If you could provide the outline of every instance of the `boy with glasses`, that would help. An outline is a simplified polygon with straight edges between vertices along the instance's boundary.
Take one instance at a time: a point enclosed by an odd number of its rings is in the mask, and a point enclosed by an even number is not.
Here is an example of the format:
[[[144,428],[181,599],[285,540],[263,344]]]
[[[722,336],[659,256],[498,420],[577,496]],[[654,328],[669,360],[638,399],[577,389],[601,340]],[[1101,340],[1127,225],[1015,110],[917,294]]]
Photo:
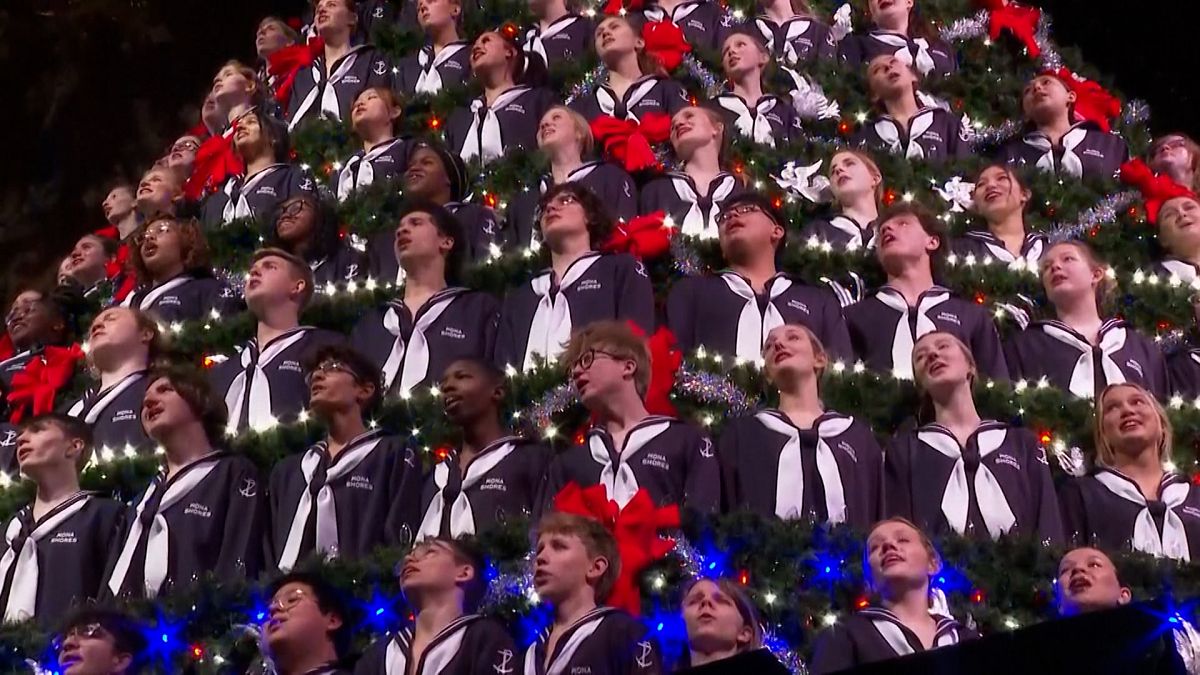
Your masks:
[[[86,608],[77,612],[67,619],[60,641],[56,642],[59,672],[63,675],[133,675],[144,671],[139,664],[141,655],[146,645],[141,629],[128,617],[117,612],[96,608]]]
[[[348,646],[350,628],[346,609],[337,591],[330,586],[318,575],[307,573],[293,573],[281,577],[272,584],[271,600],[268,609],[268,619],[263,626],[263,635],[268,654],[277,675],[349,675],[350,671],[340,668],[339,663]]]
[[[721,502],[719,467],[711,440],[693,426],[675,418],[650,414],[643,403],[650,379],[650,354],[645,342],[627,324],[617,321],[603,321],[594,323],[573,336],[563,358],[579,398],[595,422],[587,432],[584,442],[560,454],[550,464],[545,505],[550,506],[554,497],[567,483],[575,482],[584,487],[599,484],[606,486],[609,498],[623,508],[640,488],[646,488],[658,506],[673,504],[703,512],[716,512]]]
[[[852,359],[849,334],[836,297],[826,289],[809,285],[797,278],[778,270],[776,256],[786,242],[786,225],[770,200],[758,193],[745,192],[726,200],[717,218],[718,234],[722,255],[729,268],[714,275],[685,277],[672,288],[667,301],[667,323],[682,348],[689,351],[702,346],[725,356],[761,365],[766,336],[773,328],[786,324],[801,324],[813,331],[834,359]]]
[[[264,429],[276,422],[293,422],[308,403],[303,364],[311,354],[324,345],[344,342],[342,334],[298,324],[300,315],[313,296],[313,274],[304,260],[282,250],[269,248],[255,251],[244,293],[247,306],[257,320],[257,335],[240,349],[239,353],[217,365],[210,372],[214,389],[223,395],[229,414],[229,428],[239,433],[247,429]]]
[[[269,563],[284,571],[292,569],[301,558],[315,552],[323,556],[357,559],[369,555],[377,546],[409,544],[419,511],[421,470],[414,452],[404,449],[400,439],[379,429],[369,429],[365,420],[380,397],[379,373],[368,358],[343,345],[328,345],[318,350],[307,365],[309,402],[314,415],[328,430],[326,438],[300,453],[281,460],[272,472],[269,485],[270,536],[267,545]]]

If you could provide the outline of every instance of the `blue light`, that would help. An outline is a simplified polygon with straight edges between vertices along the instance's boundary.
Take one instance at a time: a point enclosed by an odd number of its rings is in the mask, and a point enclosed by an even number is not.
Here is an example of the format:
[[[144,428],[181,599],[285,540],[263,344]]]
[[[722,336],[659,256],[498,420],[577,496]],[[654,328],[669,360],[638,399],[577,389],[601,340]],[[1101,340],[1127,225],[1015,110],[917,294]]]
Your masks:
[[[257,622],[261,622],[265,621],[267,617],[267,613],[264,611],[260,611],[255,614],[255,618]]]
[[[385,608],[381,607],[380,607],[376,609],[374,613],[376,616],[380,616],[385,612]]]
[[[656,627],[656,632],[660,632],[664,629],[665,623],[663,622],[659,622]]]
[[[166,633],[162,633],[160,636],[161,641],[164,643],[169,643],[170,641],[170,636]]]
[[[707,567],[709,571],[715,570],[717,563],[714,561],[709,563]]]

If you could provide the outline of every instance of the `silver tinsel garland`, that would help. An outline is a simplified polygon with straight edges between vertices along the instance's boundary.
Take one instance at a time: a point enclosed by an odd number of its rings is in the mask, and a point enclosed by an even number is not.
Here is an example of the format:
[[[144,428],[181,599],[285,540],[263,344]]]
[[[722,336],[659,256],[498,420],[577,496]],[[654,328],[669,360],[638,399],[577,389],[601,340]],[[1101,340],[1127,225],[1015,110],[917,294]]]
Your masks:
[[[1067,225],[1061,225],[1050,230],[1047,235],[1051,242],[1083,238],[1090,229],[1098,225],[1115,222],[1119,212],[1127,208],[1141,198],[1137,191],[1124,191],[1106,196],[1095,205],[1082,213],[1076,223]]]
[[[721,375],[694,370],[685,364],[680,368],[673,391],[706,403],[713,403],[723,405],[731,415],[739,415],[754,408],[756,399]]]

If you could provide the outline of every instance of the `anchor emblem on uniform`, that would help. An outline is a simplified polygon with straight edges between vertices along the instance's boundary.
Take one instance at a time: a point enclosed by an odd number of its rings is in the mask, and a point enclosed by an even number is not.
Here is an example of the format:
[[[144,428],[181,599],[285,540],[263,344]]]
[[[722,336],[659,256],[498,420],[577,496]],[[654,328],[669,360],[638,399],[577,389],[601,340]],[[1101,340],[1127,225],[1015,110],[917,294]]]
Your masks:
[[[500,661],[492,667],[497,674],[503,675],[514,672],[514,669],[509,665],[513,656],[513,651],[506,649],[499,651]]]
[[[372,14],[373,18],[378,19],[383,18],[384,14],[384,8],[382,5],[375,7]]]
[[[375,63],[374,70],[375,75],[384,75],[387,69],[384,61],[380,60]]]
[[[251,498],[256,496],[257,492],[256,489],[257,485],[255,480],[251,478],[244,478],[238,492],[244,497]]]
[[[0,446],[8,446],[13,445],[18,432],[13,430],[6,431],[4,439],[0,442]]]
[[[637,665],[642,668],[646,668],[652,665],[651,655],[653,650],[651,643],[648,640],[637,643],[641,651],[636,658]]]
[[[305,177],[300,185],[300,190],[311,191],[313,188],[313,183],[311,178]]]
[[[704,438],[702,444],[700,448],[700,453],[702,457],[707,458],[712,458],[714,454],[712,446],[712,442],[709,438]]]

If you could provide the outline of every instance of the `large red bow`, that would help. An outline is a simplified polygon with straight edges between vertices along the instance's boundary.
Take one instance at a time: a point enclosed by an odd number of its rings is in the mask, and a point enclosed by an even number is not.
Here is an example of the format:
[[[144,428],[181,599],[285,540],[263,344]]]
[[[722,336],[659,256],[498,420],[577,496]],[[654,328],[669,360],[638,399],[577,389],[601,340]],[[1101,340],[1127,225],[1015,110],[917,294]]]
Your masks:
[[[609,252],[627,252],[642,260],[653,259],[665,254],[670,249],[670,239],[674,230],[664,225],[665,212],[660,210],[652,213],[636,217],[628,222],[619,222],[609,238],[602,246],[602,250]]]
[[[639,615],[641,602],[637,582],[638,574],[652,562],[662,558],[674,548],[674,540],[658,537],[658,531],[663,528],[679,527],[680,523],[679,506],[656,507],[647,490],[641,487],[623,509],[614,502],[609,500],[605,486],[597,485],[585,489],[571,481],[554,497],[555,510],[598,520],[611,533],[616,541],[620,560],[620,572],[613,589],[606,601],[607,605],[623,609],[633,615]]]
[[[130,250],[128,242],[121,242],[114,257],[107,262],[105,268],[106,278],[114,284],[113,291],[113,301],[122,301],[134,288],[136,279],[129,266]],[[113,226],[107,226],[93,231],[96,236],[119,240],[120,236],[119,228]]]
[[[1096,82],[1082,78],[1065,67],[1061,67],[1056,70],[1048,70],[1041,73],[1060,79],[1068,89],[1076,94],[1074,109],[1077,117],[1093,122],[1106,132],[1111,131],[1111,120],[1121,113],[1121,102]]]
[[[75,371],[76,362],[84,358],[84,353],[78,344],[73,344],[69,347],[46,347],[42,354],[31,359],[22,370],[14,374],[11,381],[11,389],[7,397],[11,412],[10,421],[17,425],[28,413],[34,416],[53,411],[55,395],[71,378]]]
[[[644,402],[646,409],[653,414],[674,416],[678,413],[670,400],[670,393],[674,386],[677,374],[682,364],[683,354],[677,347],[677,339],[667,327],[660,327],[646,341],[651,357],[651,375]],[[636,335],[646,338],[646,333],[635,322],[626,322]]]
[[[211,136],[202,143],[196,153],[193,172],[184,185],[184,194],[189,200],[198,202],[209,193],[224,183],[229,176],[244,173],[244,163],[234,150],[233,141],[233,133]]]
[[[275,98],[281,105],[286,105],[290,96],[290,91],[294,84],[295,78],[300,69],[311,66],[317,57],[323,53],[324,47],[323,38],[315,37],[309,40],[307,44],[289,46],[279,49],[268,57],[268,74],[278,79],[275,88]]]
[[[685,54],[692,51],[692,46],[687,42],[681,29],[673,22],[669,20],[643,23],[641,34],[645,44],[645,52],[656,58],[667,72],[674,71],[680,64]]]
[[[650,113],[643,114],[641,122],[630,120],[621,120],[609,115],[602,115],[593,120],[590,125],[594,137],[601,145],[608,156],[623,164],[626,171],[634,173],[656,167],[658,162],[651,145],[668,141],[670,135],[671,119],[666,113]]]
[[[998,40],[1001,34],[1006,31],[1022,43],[1031,58],[1037,58],[1042,54],[1034,36],[1041,17],[1041,11],[1036,8],[1023,6],[1006,0],[982,0],[980,4],[989,12],[989,36],[992,41]]]
[[[1159,211],[1166,201],[1179,197],[1190,197],[1195,199],[1196,195],[1188,188],[1177,183],[1167,176],[1154,174],[1145,162],[1139,158],[1124,162],[1120,169],[1120,180],[1138,190],[1143,195],[1147,217],[1151,223],[1157,223]]]

